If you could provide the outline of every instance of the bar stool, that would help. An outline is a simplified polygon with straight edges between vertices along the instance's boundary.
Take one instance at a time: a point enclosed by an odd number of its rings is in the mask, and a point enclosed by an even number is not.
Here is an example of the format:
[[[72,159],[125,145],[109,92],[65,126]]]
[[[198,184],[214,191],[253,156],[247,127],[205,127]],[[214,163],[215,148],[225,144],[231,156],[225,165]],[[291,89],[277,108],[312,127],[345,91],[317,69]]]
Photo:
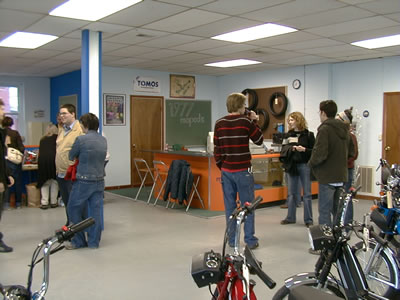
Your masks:
[[[155,160],[153,162],[154,170],[155,174],[154,181],[147,203],[149,204],[150,202],[151,196],[158,181],[161,186],[159,190],[155,199],[154,206],[156,205],[158,200],[161,195],[161,194],[164,189],[166,182],[168,174],[168,167],[164,162]]]
[[[142,158],[134,158],[134,163],[138,174],[141,181],[141,184],[138,190],[134,199],[135,201],[138,200],[138,197],[142,189],[145,184],[147,177],[150,174],[153,184],[151,185],[154,185],[154,179],[153,174],[154,168],[150,168],[146,161]]]

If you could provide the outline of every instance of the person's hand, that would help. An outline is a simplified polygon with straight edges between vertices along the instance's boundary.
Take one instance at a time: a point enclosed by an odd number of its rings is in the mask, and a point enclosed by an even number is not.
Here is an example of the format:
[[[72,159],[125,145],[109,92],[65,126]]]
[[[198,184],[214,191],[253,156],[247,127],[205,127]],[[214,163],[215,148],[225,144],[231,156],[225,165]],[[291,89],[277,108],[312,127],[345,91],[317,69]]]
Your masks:
[[[0,193],[4,192],[5,190],[4,184],[2,183],[0,183]]]
[[[10,184],[8,184],[8,187],[10,187],[14,185],[15,181],[13,177],[11,176],[8,177],[9,179]]]
[[[253,111],[250,111],[248,116],[250,116],[248,117],[252,120],[256,120],[257,121],[259,120],[259,116]]]
[[[301,152],[305,152],[306,148],[302,146],[298,145],[300,146],[293,146],[293,149],[296,151]]]

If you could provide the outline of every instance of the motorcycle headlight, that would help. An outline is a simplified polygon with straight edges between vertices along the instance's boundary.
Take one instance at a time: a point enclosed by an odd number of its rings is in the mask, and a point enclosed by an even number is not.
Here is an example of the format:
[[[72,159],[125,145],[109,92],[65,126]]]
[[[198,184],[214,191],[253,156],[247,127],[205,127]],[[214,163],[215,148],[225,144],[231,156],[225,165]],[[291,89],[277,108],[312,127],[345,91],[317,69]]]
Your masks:
[[[335,244],[335,240],[331,227],[326,225],[315,225],[309,227],[309,232],[308,230],[310,245],[311,243],[311,248],[314,250],[333,249],[333,248]]]

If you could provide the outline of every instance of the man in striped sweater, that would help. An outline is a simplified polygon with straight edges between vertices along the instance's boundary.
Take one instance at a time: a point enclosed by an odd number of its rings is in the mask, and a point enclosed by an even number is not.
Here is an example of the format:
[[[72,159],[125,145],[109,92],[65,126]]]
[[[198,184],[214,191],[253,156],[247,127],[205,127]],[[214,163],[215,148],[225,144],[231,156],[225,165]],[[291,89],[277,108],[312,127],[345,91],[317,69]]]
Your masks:
[[[257,145],[263,144],[263,137],[262,132],[256,123],[258,117],[254,111],[247,112],[245,108],[246,102],[246,97],[242,94],[238,93],[234,93],[228,96],[226,104],[227,108],[229,114],[216,122],[214,132],[214,156],[218,167],[221,171],[221,179],[224,197],[224,201],[227,224],[232,213],[237,206],[236,201],[238,195],[242,206],[246,202],[252,202],[254,198],[254,181],[252,173],[250,172],[251,164],[251,156],[249,148],[249,138]],[[244,232],[244,238],[245,242],[252,250],[259,246],[258,239],[255,237],[254,212],[245,219]],[[233,221],[230,228],[229,243],[230,247],[234,246],[235,227]]]

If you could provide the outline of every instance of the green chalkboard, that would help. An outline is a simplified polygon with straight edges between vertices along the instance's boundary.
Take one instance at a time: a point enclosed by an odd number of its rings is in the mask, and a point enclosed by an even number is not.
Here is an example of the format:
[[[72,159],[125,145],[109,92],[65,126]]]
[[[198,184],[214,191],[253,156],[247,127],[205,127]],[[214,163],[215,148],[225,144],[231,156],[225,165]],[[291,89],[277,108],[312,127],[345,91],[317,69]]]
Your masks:
[[[206,146],[208,133],[211,131],[211,101],[199,100],[178,100],[166,99],[166,104],[165,108],[166,116],[166,143],[171,146],[175,144],[180,144],[186,146],[202,145]]]

